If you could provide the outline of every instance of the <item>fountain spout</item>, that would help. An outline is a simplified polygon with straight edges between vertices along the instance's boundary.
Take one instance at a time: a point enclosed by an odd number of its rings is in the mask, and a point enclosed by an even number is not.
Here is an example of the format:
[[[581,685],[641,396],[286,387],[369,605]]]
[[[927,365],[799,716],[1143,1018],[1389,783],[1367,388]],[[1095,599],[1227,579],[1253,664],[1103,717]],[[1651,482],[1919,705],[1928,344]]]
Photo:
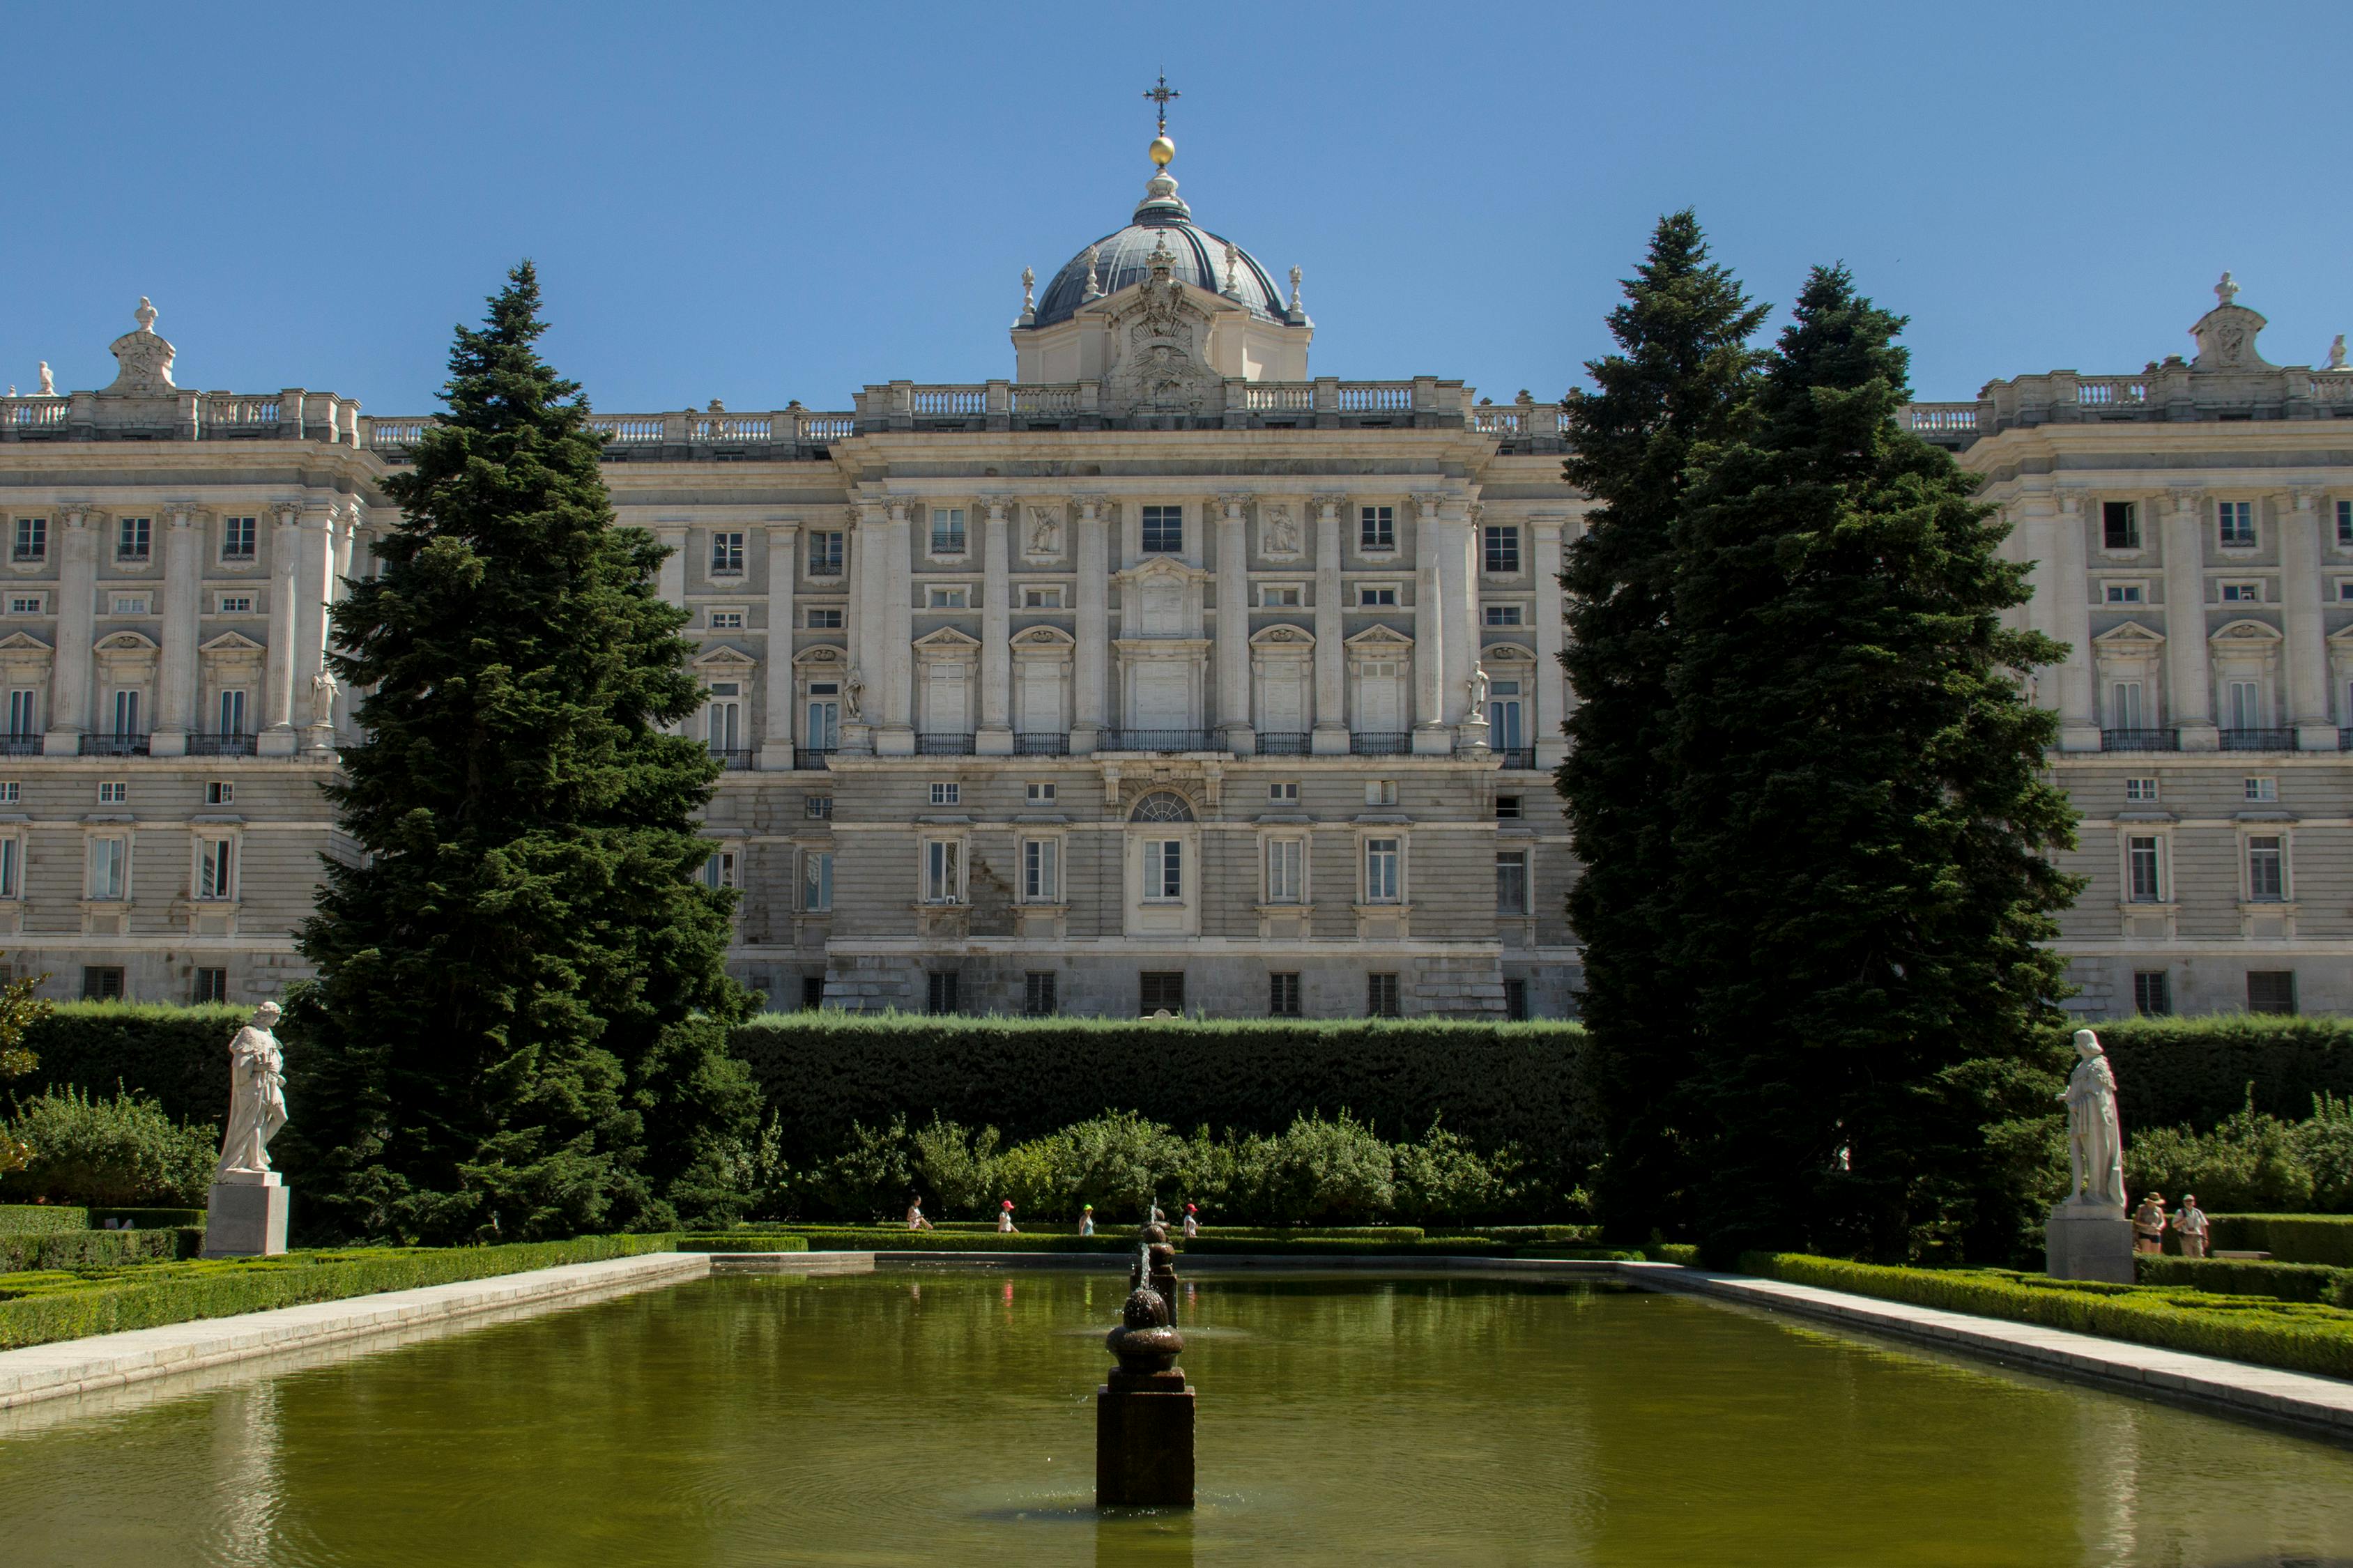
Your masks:
[[[1175,1363],[1185,1344],[1175,1322],[1173,1253],[1158,1226],[1146,1226],[1139,1239],[1120,1323],[1105,1340],[1117,1363],[1097,1393],[1097,1505],[1192,1507],[1194,1500],[1194,1394]]]

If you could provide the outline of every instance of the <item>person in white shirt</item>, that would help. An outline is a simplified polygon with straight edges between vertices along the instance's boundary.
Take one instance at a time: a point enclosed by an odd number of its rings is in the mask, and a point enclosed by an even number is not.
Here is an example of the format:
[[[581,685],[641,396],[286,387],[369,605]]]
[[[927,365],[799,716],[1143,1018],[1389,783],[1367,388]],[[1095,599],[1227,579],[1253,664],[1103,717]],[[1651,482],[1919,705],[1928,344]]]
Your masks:
[[[1198,1237],[1199,1228],[1197,1205],[1188,1202],[1185,1206],[1182,1230],[1184,1237],[1188,1240]]]
[[[906,1228],[911,1231],[932,1229],[932,1224],[921,1210],[920,1196],[912,1197],[906,1215]]]
[[[1013,1203],[1009,1199],[1003,1200],[998,1216],[997,1229],[999,1234],[1010,1234],[1016,1231],[1013,1217]]]
[[[1092,1205],[1083,1205],[1079,1226],[1078,1234],[1082,1237],[1092,1237],[1095,1233]]]
[[[2184,1194],[2181,1208],[2171,1216],[2171,1226],[2180,1243],[2181,1254],[2185,1258],[2202,1258],[2207,1256],[2209,1235],[2209,1219],[2198,1206],[2195,1194]]]

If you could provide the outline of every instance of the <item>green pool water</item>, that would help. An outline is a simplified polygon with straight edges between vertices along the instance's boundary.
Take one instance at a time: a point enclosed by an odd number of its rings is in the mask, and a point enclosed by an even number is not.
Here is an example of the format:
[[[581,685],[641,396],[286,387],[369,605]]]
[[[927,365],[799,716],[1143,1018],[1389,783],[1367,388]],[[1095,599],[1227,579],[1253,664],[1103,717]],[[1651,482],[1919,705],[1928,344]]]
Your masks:
[[[931,1270],[836,1279],[726,1278],[600,1302],[292,1371],[0,1416],[0,1564],[770,1564],[1245,1563],[1711,1564],[2244,1564],[2353,1562],[2353,1452],[2221,1419],[1861,1341],[1704,1302],[1607,1288],[1453,1278],[1211,1277],[1186,1286],[1187,1368],[1198,1392],[1199,1508],[1191,1513],[1100,1518],[1091,1507],[1092,1394],[1124,1279]]]

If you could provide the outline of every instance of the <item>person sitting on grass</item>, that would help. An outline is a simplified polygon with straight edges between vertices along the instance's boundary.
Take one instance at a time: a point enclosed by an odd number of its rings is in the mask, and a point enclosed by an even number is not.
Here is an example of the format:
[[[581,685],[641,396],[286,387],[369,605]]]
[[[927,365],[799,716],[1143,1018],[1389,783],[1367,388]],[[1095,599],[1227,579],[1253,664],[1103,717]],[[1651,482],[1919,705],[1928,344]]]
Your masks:
[[[1092,1204],[1083,1205],[1079,1224],[1078,1235],[1082,1237],[1092,1237],[1095,1233]]]
[[[997,1228],[999,1234],[1014,1234],[1017,1228],[1014,1223],[1013,1215],[1014,1206],[1010,1199],[1002,1200]]]
[[[934,1228],[928,1218],[922,1213],[920,1195],[911,1196],[911,1204],[906,1215],[906,1228],[911,1231],[926,1230]]]

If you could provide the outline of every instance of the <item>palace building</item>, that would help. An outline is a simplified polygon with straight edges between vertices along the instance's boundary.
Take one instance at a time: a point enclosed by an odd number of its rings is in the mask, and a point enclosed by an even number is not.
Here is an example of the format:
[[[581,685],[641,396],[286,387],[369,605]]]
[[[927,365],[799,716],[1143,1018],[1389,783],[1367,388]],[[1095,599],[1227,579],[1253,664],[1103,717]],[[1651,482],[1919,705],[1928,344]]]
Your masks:
[[[726,767],[707,816],[711,878],[742,889],[733,968],[776,1005],[1111,1015],[1561,1016],[1575,1013],[1580,951],[1562,910],[1576,868],[1551,779],[1566,711],[1557,570],[1587,505],[1561,479],[1561,408],[1428,374],[1366,383],[1312,375],[1301,284],[1192,220],[1161,142],[1133,216],[1023,296],[1009,379],[969,385],[877,382],[839,412],[596,414],[617,513],[670,546],[659,592],[688,611],[708,704],[692,724]],[[327,605],[397,517],[381,490],[429,420],[373,416],[336,394],[184,391],[146,300],[104,388],[0,399],[0,525],[7,543],[0,633],[0,947],[54,995],[252,1000],[306,973],[292,945],[324,856],[352,855],[322,796],[353,706],[323,670]],[[2353,1006],[2353,372],[2268,365],[2229,282],[2194,330],[2197,351],[2126,376],[2042,375],[1990,383],[1975,403],[1914,405],[1905,417],[1983,475],[2038,585],[2023,618],[2073,649],[2035,688],[2064,723],[2051,765],[2085,816],[2071,867],[2093,878],[2063,937],[2087,1015]]]

